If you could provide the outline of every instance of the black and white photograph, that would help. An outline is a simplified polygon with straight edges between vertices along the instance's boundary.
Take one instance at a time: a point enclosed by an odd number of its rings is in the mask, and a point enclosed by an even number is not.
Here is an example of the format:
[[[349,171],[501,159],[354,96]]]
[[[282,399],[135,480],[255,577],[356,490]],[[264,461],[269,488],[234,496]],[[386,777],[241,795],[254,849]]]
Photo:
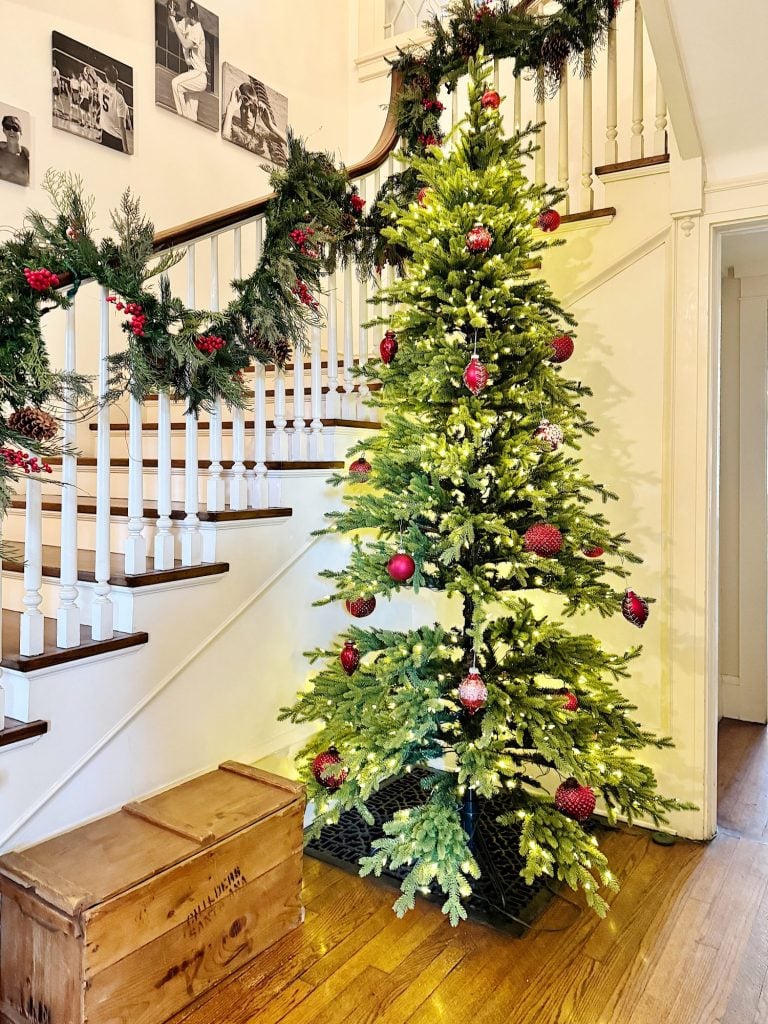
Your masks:
[[[52,39],[52,96],[53,126],[122,153],[132,154],[134,135],[133,108],[133,70],[129,66],[82,43],[54,31]]]
[[[218,131],[219,93],[219,20],[217,15],[192,0],[155,0],[155,60],[156,104],[172,111],[187,119],[214,131]]]
[[[30,182],[30,148],[31,122],[29,113],[6,103],[0,102],[0,125],[2,133],[0,137],[0,180],[22,186],[28,186]]]
[[[261,157],[264,163],[274,167],[284,167],[287,163],[288,99],[267,86],[258,79],[225,62],[223,66],[222,111],[222,132],[223,138]]]

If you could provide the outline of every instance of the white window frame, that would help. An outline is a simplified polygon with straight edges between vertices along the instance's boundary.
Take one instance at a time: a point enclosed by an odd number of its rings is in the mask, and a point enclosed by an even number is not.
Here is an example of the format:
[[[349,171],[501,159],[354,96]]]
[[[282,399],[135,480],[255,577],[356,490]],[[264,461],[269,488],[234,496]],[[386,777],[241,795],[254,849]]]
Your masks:
[[[385,26],[385,0],[358,0],[358,55],[355,59],[359,80],[364,81],[385,76],[391,69],[386,60],[395,56],[398,48],[428,43],[429,36],[421,26],[410,31],[386,38],[384,34]]]

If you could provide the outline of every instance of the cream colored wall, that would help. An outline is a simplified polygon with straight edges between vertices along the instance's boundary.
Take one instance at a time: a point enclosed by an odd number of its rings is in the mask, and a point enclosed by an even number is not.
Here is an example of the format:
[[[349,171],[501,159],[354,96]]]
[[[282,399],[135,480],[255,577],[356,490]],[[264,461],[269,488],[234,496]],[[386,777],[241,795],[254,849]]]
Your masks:
[[[0,78],[0,100],[30,111],[34,120],[31,145],[35,183],[49,166],[82,174],[86,188],[98,197],[99,225],[108,228],[108,212],[128,184],[135,190],[159,229],[265,194],[269,183],[257,157],[222,140],[221,136],[154,105],[154,3],[150,0],[117,0],[98,4],[88,0],[22,0],[0,0],[0,22],[5,40]],[[257,76],[288,98],[290,124],[315,147],[328,149],[346,157],[348,147],[347,118],[348,61],[347,0],[294,0],[290,4],[254,3],[249,0],[209,0],[220,21],[220,57]],[[51,127],[51,30],[60,31],[134,67],[136,155],[125,157]],[[17,225],[27,206],[45,202],[39,188],[23,188],[0,181],[1,224]]]

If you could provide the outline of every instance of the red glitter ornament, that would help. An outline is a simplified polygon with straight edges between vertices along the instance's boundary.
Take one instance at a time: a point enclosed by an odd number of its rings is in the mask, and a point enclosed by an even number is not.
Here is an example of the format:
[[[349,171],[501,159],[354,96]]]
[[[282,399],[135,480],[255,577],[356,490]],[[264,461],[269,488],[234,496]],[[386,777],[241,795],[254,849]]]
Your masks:
[[[376,607],[376,601],[375,597],[361,597],[354,599],[346,599],[345,604],[346,610],[352,617],[359,618],[363,618],[372,614]]]
[[[353,640],[346,640],[345,645],[340,653],[339,658],[341,664],[345,672],[351,676],[358,668],[360,661],[360,652]]]
[[[580,785],[576,779],[570,778],[559,786],[555,794],[555,805],[560,812],[580,823],[586,822],[594,811],[596,804],[596,798],[591,788]]]
[[[647,602],[633,591],[629,589],[625,593],[621,607],[622,613],[626,620],[640,628],[642,628],[647,620],[649,613],[649,607]]]
[[[534,438],[538,440],[552,451],[557,450],[563,442],[564,438],[563,432],[559,426],[551,423],[544,418],[534,432]]]
[[[46,268],[42,268],[35,270],[25,267],[23,272],[29,287],[38,292],[46,292],[53,288],[59,287],[60,281],[59,277]]]
[[[331,790],[338,789],[346,780],[348,776],[348,769],[344,764],[335,747],[331,747],[316,756],[311,763],[311,771],[318,783]],[[323,775],[327,769],[333,766],[339,766],[338,772]]]
[[[489,109],[496,110],[499,108],[501,100],[499,93],[494,90],[488,90],[483,95],[481,99],[481,105],[483,109]]]
[[[372,467],[363,454],[354,461],[351,463],[348,470],[350,478],[353,482],[362,483],[367,481],[372,471]]]
[[[570,712],[575,712],[579,707],[579,701],[577,695],[567,690],[562,693],[564,700],[563,709]]]
[[[548,233],[554,232],[560,227],[561,221],[561,215],[556,209],[548,209],[540,213],[537,219],[537,227],[542,231]]]
[[[486,705],[488,696],[488,690],[476,667],[471,667],[467,676],[463,679],[458,688],[458,694],[460,702],[470,715],[474,715],[478,710]]]
[[[563,544],[563,539],[559,529],[549,524],[542,523],[534,525],[527,530],[523,537],[524,547],[527,552],[543,557],[554,557],[561,552]]]
[[[604,548],[598,545],[595,545],[590,547],[583,549],[583,553],[585,557],[593,559],[601,557],[605,553]]]
[[[392,361],[397,353],[399,347],[396,335],[394,331],[388,330],[385,335],[380,344],[380,352],[381,358],[385,365],[389,365]]]
[[[480,224],[476,224],[467,234],[466,239],[466,246],[469,252],[474,254],[487,252],[493,244],[493,235],[487,228]]]
[[[564,334],[554,337],[550,342],[552,350],[550,358],[552,362],[559,363],[567,361],[573,354],[575,347],[573,339],[569,336]]]
[[[489,376],[487,368],[481,363],[478,354],[473,354],[470,361],[463,374],[463,381],[472,394],[476,396],[482,392],[488,383]]]
[[[401,549],[389,559],[387,566],[387,572],[394,581],[402,583],[409,581],[413,576],[416,568],[414,559],[408,554]]]

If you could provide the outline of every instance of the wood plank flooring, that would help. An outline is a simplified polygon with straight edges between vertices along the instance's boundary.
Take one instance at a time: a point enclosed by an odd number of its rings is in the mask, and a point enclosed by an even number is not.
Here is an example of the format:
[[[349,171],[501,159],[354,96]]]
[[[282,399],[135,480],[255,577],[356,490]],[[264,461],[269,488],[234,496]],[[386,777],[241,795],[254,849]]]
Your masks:
[[[231,981],[173,1020],[175,1024],[459,1024],[762,1024],[768,1018],[768,735],[764,727],[725,721],[720,729],[720,833],[709,845],[680,842],[670,848],[655,845],[646,831],[610,832],[603,845],[623,886],[602,922],[569,893],[554,901],[529,934],[518,940],[471,923],[452,930],[437,908],[422,903],[401,922],[390,912],[394,891],[306,858],[305,867],[306,924],[260,956]]]

